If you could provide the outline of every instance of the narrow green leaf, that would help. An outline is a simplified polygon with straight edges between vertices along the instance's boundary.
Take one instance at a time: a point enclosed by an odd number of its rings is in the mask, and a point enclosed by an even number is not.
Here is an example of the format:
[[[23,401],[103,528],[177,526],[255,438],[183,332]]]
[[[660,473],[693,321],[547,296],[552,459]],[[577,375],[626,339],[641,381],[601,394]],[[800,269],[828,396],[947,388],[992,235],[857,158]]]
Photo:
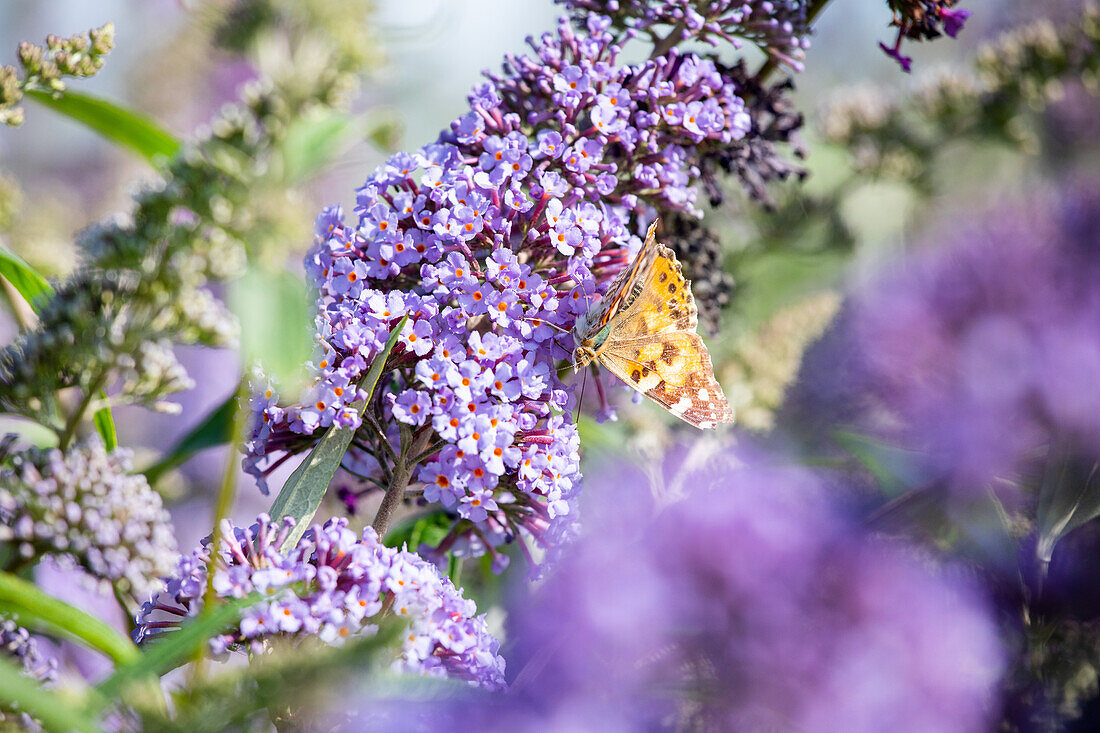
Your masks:
[[[58,96],[39,91],[27,91],[26,96],[58,113],[80,122],[109,140],[138,154],[159,167],[178,154],[181,147],[180,141],[148,117],[92,95],[68,90]]]
[[[5,572],[0,572],[0,608],[18,614],[20,623],[25,626],[78,641],[105,654],[117,664],[131,663],[138,658],[139,652],[130,640],[111,627],[85,612],[47,594],[31,582]]]
[[[262,599],[258,594],[241,599],[234,599],[215,607],[184,623],[178,631],[164,632],[158,637],[150,641],[134,661],[118,668],[113,675],[102,682],[97,689],[106,699],[115,696],[128,684],[147,678],[157,678],[192,659],[212,637],[230,628],[237,623],[243,610]]]
[[[112,412],[110,407],[106,405],[94,413],[93,420],[96,428],[103,440],[107,450],[112,452],[118,445],[117,434]],[[100,398],[106,401],[107,397],[105,392],[101,390]]]
[[[154,484],[167,472],[183,463],[197,453],[207,448],[228,443],[231,438],[234,416],[237,405],[237,392],[234,391],[217,407],[212,411],[192,430],[186,435],[160,460],[143,471],[150,484]]]
[[[283,544],[284,549],[294,546],[308,527],[320,504],[336,471],[340,464],[355,433],[354,429],[332,425],[302,463],[289,478],[272,504],[270,515],[275,519],[290,515],[297,520],[297,525]],[[407,320],[407,315],[392,330],[383,350],[376,355],[367,374],[359,385],[367,394],[367,401],[355,405],[361,416],[373,394],[387,359],[395,344]]]
[[[19,667],[7,658],[0,657],[0,697],[5,703],[17,705],[19,710],[28,714],[40,721],[46,730],[67,733],[71,731],[83,731],[89,733],[94,733],[100,729],[95,720],[86,712],[72,705],[64,698],[54,691],[43,688],[38,682],[22,673]]]
[[[37,310],[35,300],[39,295],[52,296],[53,290],[48,281],[19,256],[0,244],[0,276],[7,280],[31,306]]]
[[[0,435],[15,434],[24,442],[39,448],[53,448],[58,446],[58,434],[49,428],[31,419],[7,415],[0,415]]]

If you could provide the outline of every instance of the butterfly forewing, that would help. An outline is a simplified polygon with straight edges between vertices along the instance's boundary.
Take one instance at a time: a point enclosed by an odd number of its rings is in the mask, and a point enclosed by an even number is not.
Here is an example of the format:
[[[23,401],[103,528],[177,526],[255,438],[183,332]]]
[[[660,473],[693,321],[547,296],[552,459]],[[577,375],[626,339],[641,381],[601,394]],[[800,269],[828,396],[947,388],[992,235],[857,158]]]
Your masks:
[[[597,305],[589,321],[592,325],[587,336],[592,337],[601,330],[620,312],[630,307],[641,293],[645,277],[657,258],[659,253],[655,237],[656,222],[650,227],[642,248],[631,265],[620,272],[609,286],[604,296]]]
[[[649,268],[639,294],[626,309],[621,310],[612,324],[611,336],[619,340],[633,339],[667,331],[684,331],[695,333],[697,326],[697,309],[690,288],[690,283],[684,279],[681,268],[672,251],[663,245],[657,244],[655,250],[658,256]]]

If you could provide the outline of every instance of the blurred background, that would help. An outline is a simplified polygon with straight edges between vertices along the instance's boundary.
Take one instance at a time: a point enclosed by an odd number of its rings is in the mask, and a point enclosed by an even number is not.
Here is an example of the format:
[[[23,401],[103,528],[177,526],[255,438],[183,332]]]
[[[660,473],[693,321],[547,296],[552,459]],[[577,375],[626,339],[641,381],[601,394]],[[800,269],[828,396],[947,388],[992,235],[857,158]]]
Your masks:
[[[876,263],[914,245],[928,227],[1025,192],[1050,175],[1059,150],[1036,141],[1070,134],[1085,140],[1096,123],[1081,114],[1072,88],[1039,120],[1021,118],[1009,135],[978,130],[946,151],[916,148],[910,135],[892,152],[860,150],[845,121],[874,118],[886,105],[914,100],[934,79],[971,74],[980,46],[1018,23],[1073,10],[1001,0],[981,4],[958,41],[908,45],[916,73],[906,76],[876,45],[894,38],[885,3],[834,0],[821,15],[793,99],[808,121],[802,131],[808,177],[802,186],[794,182],[774,186],[775,214],[731,188],[718,208],[707,211],[707,224],[720,237],[721,255],[709,277],[724,291],[720,330],[709,340],[719,376],[739,416],[739,430],[760,434],[772,429],[788,383],[797,375],[804,347],[822,333],[839,308],[844,285],[876,271]],[[504,54],[524,51],[524,37],[553,28],[561,9],[549,2],[514,3],[507,0],[381,0],[341,9],[356,10],[368,62],[350,109],[357,123],[295,187],[276,187],[261,207],[271,220],[261,256],[273,266],[300,272],[314,217],[322,206],[338,203],[350,210],[356,187],[390,152],[424,145],[463,110],[465,95],[486,68],[497,69]],[[186,141],[257,77],[257,63],[279,68],[278,47],[246,60],[215,34],[234,34],[203,3],[178,0],[107,0],[98,3],[52,0],[41,3],[0,3],[0,53],[11,63],[20,40],[40,41],[48,34],[69,35],[113,21],[116,44],[99,74],[69,85],[139,111]],[[133,195],[157,177],[146,161],[53,111],[27,101],[24,126],[0,130],[0,240],[48,277],[64,276],[77,262],[74,233],[96,222],[129,212]],[[182,417],[123,407],[117,416],[120,442],[138,450],[138,465],[148,464],[219,405],[234,388],[240,360],[232,351],[184,347],[182,357],[197,386],[177,395]],[[173,504],[181,546],[189,546],[208,531],[209,503],[225,462],[225,448],[212,448],[187,461],[157,484]],[[583,421],[589,461],[601,461],[600,445],[657,454],[679,428],[649,406],[631,406],[624,392],[617,401],[625,408],[617,425]],[[245,476],[235,514],[245,520],[267,505]],[[1077,146],[1056,165],[1086,171],[1095,160],[1092,146]],[[277,340],[301,341],[304,315],[283,325]],[[0,340],[9,341],[18,328],[10,313],[0,311]],[[887,142],[893,130],[880,131]]]
[[[976,10],[958,41],[908,45],[916,73],[905,75],[876,45],[894,37],[886,4],[851,0],[833,0],[818,19],[803,73],[796,76],[795,107],[808,118],[802,131],[808,179],[774,186],[774,214],[731,189],[706,220],[721,242],[719,267],[727,273],[719,331],[710,337],[719,376],[739,415],[739,430],[760,434],[769,431],[807,345],[823,332],[839,308],[843,287],[876,271],[878,263],[916,245],[928,228],[1021,195],[1053,179],[1095,166],[1095,125],[1088,95],[1072,86],[1041,90],[1039,100],[995,124],[977,118],[957,141],[928,146],[903,123],[881,125],[864,141],[852,129],[882,121],[891,104],[922,109],[924,91],[938,79],[972,76],[980,48],[1006,29],[1039,18],[1073,17],[1073,3],[986,2]],[[390,152],[417,147],[433,139],[464,107],[464,96],[486,68],[498,68],[503,54],[524,50],[524,37],[552,28],[561,10],[550,2],[517,3],[506,0],[380,0],[371,7],[354,4],[369,62],[351,106],[356,125],[297,185],[272,191],[263,214],[271,219],[262,257],[276,266],[299,272],[315,214],[326,204],[354,205],[354,187]],[[213,37],[235,30],[218,24],[204,3],[175,0],[107,0],[95,3],[54,0],[40,3],[0,3],[0,52],[12,63],[18,42],[75,33],[113,21],[117,40],[102,72],[70,85],[145,114],[183,140],[195,134],[257,74],[256,63],[279,67],[278,47],[247,60]],[[0,240],[49,277],[63,276],[76,265],[75,232],[131,209],[131,197],[157,176],[146,162],[61,115],[27,101],[27,122],[20,128],[0,129]],[[118,414],[120,442],[139,450],[138,465],[151,462],[225,399],[235,385],[239,358],[231,351],[187,347],[182,357],[197,386],[177,395],[183,417],[124,407]],[[182,547],[207,533],[209,497],[219,481],[226,450],[215,448],[201,452],[158,483],[173,504]],[[677,428],[650,406],[632,406],[620,395],[624,410],[619,424],[584,423],[587,444],[657,452]],[[245,479],[235,514],[251,518],[266,502]],[[0,339],[9,341],[18,328],[10,313],[1,312]],[[301,341],[301,316],[275,338]],[[598,448],[587,459],[601,460]]]
[[[974,12],[958,39],[905,46],[914,59],[913,74],[905,74],[877,46],[894,38],[886,2],[832,0],[817,21],[803,72],[795,77],[794,107],[805,116],[800,145],[808,177],[771,186],[768,208],[729,183],[718,206],[705,207],[705,224],[717,239],[699,245],[711,255],[691,277],[711,294],[710,347],[717,375],[738,415],[737,437],[745,441],[792,444],[808,463],[847,470],[855,458],[856,489],[841,498],[873,515],[904,493],[903,461],[873,442],[841,441],[820,427],[851,416],[818,403],[824,393],[843,400],[844,389],[819,385],[848,366],[849,355],[835,344],[848,293],[876,280],[886,265],[952,238],[966,223],[1021,202],[1046,200],[1079,181],[1095,182],[1100,146],[1096,45],[1067,56],[1059,33],[1081,19],[1080,3],[989,0],[969,8]],[[292,279],[285,296],[291,305],[263,327],[264,338],[308,359],[309,303],[300,280],[302,256],[312,242],[312,221],[321,207],[338,203],[351,210],[356,186],[390,153],[427,144],[465,108],[465,95],[486,68],[497,69],[504,54],[524,51],[524,37],[551,29],[561,11],[548,0],[520,3],[508,0],[332,0],[332,17],[362,54],[363,68],[347,115],[334,120],[322,144],[300,145],[295,176],[263,181],[250,202],[259,232],[248,244],[250,258]],[[13,63],[19,41],[79,33],[112,20],[116,45],[96,77],[71,81],[70,88],[109,99],[151,118],[181,140],[194,137],[257,76],[283,73],[292,51],[276,38],[257,44],[249,54],[232,53],[235,41],[262,26],[263,18],[238,18],[239,28],[210,10],[224,4],[176,0],[49,1],[0,4],[0,63]],[[48,277],[62,277],[78,263],[74,235],[87,226],[131,211],[133,196],[158,176],[148,162],[43,106],[27,101],[24,126],[0,129],[0,241]],[[120,444],[136,449],[138,467],[150,466],[237,389],[241,358],[235,350],[185,347],[180,355],[196,385],[176,396],[181,416],[127,406],[116,411]],[[617,423],[580,422],[588,475],[621,457],[657,460],[690,431],[650,404],[635,405],[624,390],[613,396],[621,407]],[[156,487],[170,504],[181,547],[190,547],[209,532],[213,499],[229,456],[223,446],[201,451],[157,478]],[[270,504],[243,473],[233,517],[248,522]],[[9,343],[20,327],[10,310],[0,310],[0,342]],[[265,318],[245,302],[237,316]],[[65,597],[65,580],[59,577],[51,590]],[[288,464],[271,480],[274,487],[293,467]],[[87,606],[89,599],[69,592],[72,602]]]

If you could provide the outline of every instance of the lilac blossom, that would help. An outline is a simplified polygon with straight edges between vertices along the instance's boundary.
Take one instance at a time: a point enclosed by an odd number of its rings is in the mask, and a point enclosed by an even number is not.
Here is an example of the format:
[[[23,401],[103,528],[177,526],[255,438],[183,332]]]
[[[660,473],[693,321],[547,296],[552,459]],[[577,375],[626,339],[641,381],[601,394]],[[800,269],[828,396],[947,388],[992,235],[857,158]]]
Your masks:
[[[18,625],[12,618],[0,618],[0,651],[6,656],[17,661],[22,668],[24,673],[40,681],[53,681],[57,675],[57,660],[52,658],[45,658],[40,654],[36,640],[26,629]]]
[[[809,46],[807,19],[807,3],[802,0],[713,0],[703,3],[692,0],[579,0],[555,0],[560,4],[565,5],[579,17],[587,13],[605,13],[616,26],[628,29],[635,33],[644,33],[668,43],[697,39],[713,46],[726,43],[740,49],[744,39],[754,43],[771,57],[797,71],[801,71],[806,50]]]
[[[343,517],[311,528],[290,552],[278,550],[295,523],[289,517],[275,524],[264,514],[247,531],[225,520],[222,526],[222,545],[214,561],[213,589],[220,598],[243,598],[257,592],[266,599],[247,607],[237,628],[211,639],[214,654],[239,646],[259,651],[266,640],[279,636],[314,636],[329,644],[339,644],[352,635],[375,633],[379,621],[390,614],[408,622],[400,655],[393,664],[394,670],[458,679],[492,689],[503,685],[504,659],[497,653],[498,643],[488,632],[483,616],[476,616],[476,606],[433,566],[412,553],[383,546],[371,528],[356,536]],[[153,594],[136,616],[135,641],[144,641],[199,613],[206,588],[210,550],[209,541],[179,560],[176,573],[167,579],[167,591]]]
[[[551,550],[572,534],[580,481],[577,432],[569,411],[571,392],[557,377],[556,363],[569,355],[568,333],[637,250],[646,224],[659,212],[696,212],[697,160],[708,151],[741,144],[753,127],[736,83],[711,60],[673,48],[639,65],[620,61],[621,43],[633,33],[613,29],[609,17],[588,15],[583,32],[563,20],[556,32],[531,41],[532,56],[507,56],[502,74],[492,74],[469,94],[470,111],[453,122],[437,141],[413,153],[399,153],[377,169],[357,192],[354,224],[346,223],[340,208],[328,208],[317,218],[316,243],[305,262],[308,275],[318,290],[319,357],[314,366],[315,383],[297,404],[283,408],[270,396],[253,398],[254,427],[245,466],[261,479],[290,454],[308,447],[319,431],[333,424],[361,427],[349,404],[361,397],[356,387],[393,325],[409,317],[379,390],[383,392],[347,461],[356,462],[356,452],[370,453],[381,463],[403,452],[397,423],[411,429],[410,444],[435,447],[412,478],[425,486],[423,496],[453,512],[455,523],[440,547],[493,555],[498,568],[507,560],[496,548],[519,537]],[[739,10],[706,26],[741,23]]]
[[[805,471],[720,454],[705,462],[677,451],[648,478],[635,464],[609,468],[587,537],[578,542],[531,597],[514,601],[509,611],[510,664],[517,674],[508,692],[498,695],[445,699],[366,699],[355,729],[612,730],[688,729],[692,730],[909,731],[988,731],[1004,659],[994,620],[985,600],[959,572],[935,567],[906,548],[867,537],[829,505],[814,477]],[[646,485],[673,503],[654,515]]]
[[[36,641],[25,628],[18,625],[13,619],[0,617],[0,654],[17,663],[24,674],[40,682],[53,682],[57,676],[57,660],[51,657],[46,659],[41,655]],[[41,726],[31,717],[6,701],[1,701],[0,706],[0,728],[31,731],[41,730]]]

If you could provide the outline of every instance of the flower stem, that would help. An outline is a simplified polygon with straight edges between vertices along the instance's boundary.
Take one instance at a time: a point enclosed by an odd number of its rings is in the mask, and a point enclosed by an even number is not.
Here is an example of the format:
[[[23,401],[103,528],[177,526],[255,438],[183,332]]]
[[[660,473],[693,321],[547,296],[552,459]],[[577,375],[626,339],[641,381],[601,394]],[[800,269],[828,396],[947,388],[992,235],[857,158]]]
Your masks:
[[[65,451],[71,442],[80,423],[92,399],[103,387],[107,378],[107,373],[105,372],[95,378],[87,390],[84,390],[80,401],[67,420],[63,430],[59,437],[58,449]]]
[[[394,513],[402,501],[413,471],[422,455],[430,440],[433,430],[425,429],[411,436],[403,426],[401,446],[401,455],[395,463],[389,484],[372,524],[380,539],[384,537]]]

